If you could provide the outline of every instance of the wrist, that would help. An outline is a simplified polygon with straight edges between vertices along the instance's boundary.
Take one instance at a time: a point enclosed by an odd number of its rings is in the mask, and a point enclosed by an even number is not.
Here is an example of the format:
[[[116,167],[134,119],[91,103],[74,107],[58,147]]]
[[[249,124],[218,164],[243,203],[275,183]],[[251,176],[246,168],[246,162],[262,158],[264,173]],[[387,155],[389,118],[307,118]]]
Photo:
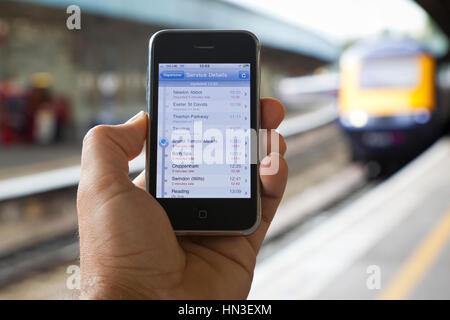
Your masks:
[[[80,300],[123,300],[146,299],[158,299],[150,290],[139,290],[139,286],[136,285],[124,280],[112,279],[95,275],[84,276],[82,275],[80,295]]]

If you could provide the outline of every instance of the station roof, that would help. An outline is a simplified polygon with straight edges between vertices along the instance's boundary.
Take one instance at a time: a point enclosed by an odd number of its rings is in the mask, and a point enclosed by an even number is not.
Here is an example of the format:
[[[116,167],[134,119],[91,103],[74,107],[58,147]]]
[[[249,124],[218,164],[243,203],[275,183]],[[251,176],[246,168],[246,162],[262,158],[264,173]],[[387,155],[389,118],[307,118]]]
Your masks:
[[[415,0],[430,16],[442,30],[445,33],[447,37],[450,37],[450,1],[446,0]]]
[[[163,1],[133,0],[113,0],[103,1],[81,0],[14,0],[16,1],[61,8],[66,8],[70,5],[76,4],[80,7],[82,15],[85,12],[163,26],[171,28],[198,28],[221,29],[246,29],[256,34],[260,40],[262,45],[274,48],[297,53],[326,61],[335,61],[340,54],[338,45],[310,31],[288,23],[276,18],[249,10],[230,3],[218,0],[167,0]]]

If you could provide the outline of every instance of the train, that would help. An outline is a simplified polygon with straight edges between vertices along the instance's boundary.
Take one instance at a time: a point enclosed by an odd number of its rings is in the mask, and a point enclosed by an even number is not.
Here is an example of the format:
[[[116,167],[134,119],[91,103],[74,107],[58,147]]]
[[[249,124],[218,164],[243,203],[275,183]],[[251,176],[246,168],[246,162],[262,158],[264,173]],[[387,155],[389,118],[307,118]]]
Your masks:
[[[343,52],[339,61],[340,75],[340,85],[338,95],[338,121],[350,144],[353,160],[358,161],[375,161],[381,164],[407,161],[419,154],[437,139],[449,124],[449,102],[439,98],[446,96],[439,93],[437,60],[429,50],[416,40],[402,38],[360,42],[353,45]]]

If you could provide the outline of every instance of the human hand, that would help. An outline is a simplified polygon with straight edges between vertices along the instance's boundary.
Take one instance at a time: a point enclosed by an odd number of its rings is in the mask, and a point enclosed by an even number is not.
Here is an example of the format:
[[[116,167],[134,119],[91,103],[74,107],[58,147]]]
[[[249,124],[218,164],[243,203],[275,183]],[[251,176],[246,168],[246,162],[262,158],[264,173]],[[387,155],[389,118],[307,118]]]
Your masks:
[[[279,153],[270,153],[262,162],[268,164],[270,160],[279,162],[279,171],[273,175],[260,175],[262,219],[259,229],[249,236],[176,236],[165,211],[153,197],[145,191],[145,176],[143,172],[133,181],[129,180],[128,162],[140,154],[146,140],[148,121],[146,113],[140,113],[124,124],[114,126],[100,125],[89,131],[83,142],[81,173],[77,199],[80,242],[81,286],[81,298],[114,299],[245,299],[250,290],[257,254],[283,194],[287,178],[287,165],[282,156],[287,148],[284,139],[279,135]],[[284,117],[284,106],[274,98],[261,99],[261,129],[275,129]]]

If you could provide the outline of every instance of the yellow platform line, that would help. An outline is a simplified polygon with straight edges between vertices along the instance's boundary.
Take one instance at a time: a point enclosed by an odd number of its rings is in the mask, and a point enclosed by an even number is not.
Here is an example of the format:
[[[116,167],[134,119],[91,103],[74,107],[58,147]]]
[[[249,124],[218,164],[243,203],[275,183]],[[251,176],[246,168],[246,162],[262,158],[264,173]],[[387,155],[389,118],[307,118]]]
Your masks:
[[[377,299],[407,299],[426,273],[436,260],[450,238],[450,210],[439,219],[439,220],[416,249],[413,252],[403,265],[389,284],[386,289],[381,292]]]

